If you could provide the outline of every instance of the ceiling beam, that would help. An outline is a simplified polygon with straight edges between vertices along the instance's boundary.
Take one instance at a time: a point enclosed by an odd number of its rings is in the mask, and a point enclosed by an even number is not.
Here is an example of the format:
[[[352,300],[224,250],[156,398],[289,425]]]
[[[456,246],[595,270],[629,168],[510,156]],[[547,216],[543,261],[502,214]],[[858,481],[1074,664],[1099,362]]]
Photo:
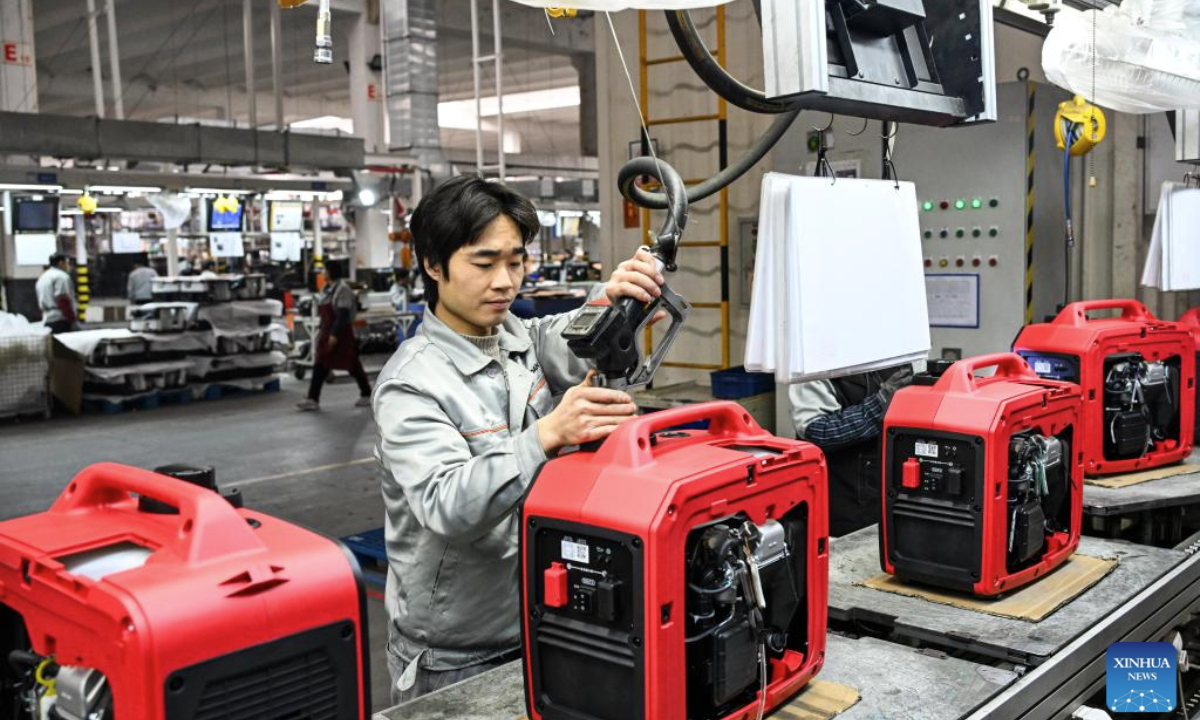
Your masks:
[[[189,108],[227,108],[228,95],[225,88],[199,90],[193,87],[161,84],[152,87],[144,80],[132,80],[128,86],[125,99],[127,108],[132,108],[135,103],[140,103],[131,118],[151,120],[174,113],[177,108],[184,114],[189,114]],[[65,77],[47,78],[39,77],[39,103],[44,105],[43,111],[64,114],[88,115],[94,104],[91,98],[91,81],[89,75],[81,74]],[[338,113],[330,111],[332,106],[340,105],[336,98],[322,97],[317,91],[294,94],[285,93],[285,111],[295,119]],[[244,120],[247,112],[247,95],[240,86],[232,92],[232,117]],[[267,88],[259,91],[257,102],[261,108],[274,101],[272,93]],[[347,104],[345,115],[350,112]]]

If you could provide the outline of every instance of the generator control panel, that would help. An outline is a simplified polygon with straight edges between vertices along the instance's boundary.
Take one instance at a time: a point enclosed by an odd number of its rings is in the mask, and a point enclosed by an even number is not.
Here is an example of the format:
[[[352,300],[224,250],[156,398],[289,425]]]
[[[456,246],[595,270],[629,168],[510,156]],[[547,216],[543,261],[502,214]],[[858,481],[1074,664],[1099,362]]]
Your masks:
[[[576,532],[544,529],[538,539],[536,560],[541,579],[540,600],[546,612],[592,623],[598,623],[628,630],[631,620],[633,581],[633,559],[629,550],[623,543]]]
[[[977,454],[972,440],[901,432],[892,435],[889,463],[895,467],[890,476],[900,481],[888,490],[901,494],[926,498],[936,498],[964,503],[973,503],[975,495],[975,480],[977,476],[974,470]]]

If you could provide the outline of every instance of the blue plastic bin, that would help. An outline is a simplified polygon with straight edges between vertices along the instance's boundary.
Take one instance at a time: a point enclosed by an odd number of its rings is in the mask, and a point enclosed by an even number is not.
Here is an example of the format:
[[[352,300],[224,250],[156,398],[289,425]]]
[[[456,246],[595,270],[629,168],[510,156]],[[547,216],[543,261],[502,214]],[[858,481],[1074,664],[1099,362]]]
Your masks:
[[[710,372],[713,397],[719,399],[739,399],[773,391],[775,383],[773,375],[769,373],[757,373],[747,372],[743,366],[722,370]]]

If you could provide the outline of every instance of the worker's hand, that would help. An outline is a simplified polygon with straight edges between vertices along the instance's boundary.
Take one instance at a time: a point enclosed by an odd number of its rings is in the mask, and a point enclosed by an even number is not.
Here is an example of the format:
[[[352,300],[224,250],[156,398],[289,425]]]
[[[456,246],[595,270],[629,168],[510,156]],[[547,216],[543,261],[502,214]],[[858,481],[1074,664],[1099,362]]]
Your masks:
[[[657,269],[657,259],[644,249],[639,249],[634,257],[621,263],[613,273],[604,290],[609,301],[614,304],[622,297],[631,297],[643,302],[648,302],[662,294],[660,287],[665,281],[664,277]]]
[[[913,372],[911,366],[907,366],[893,373],[890,378],[883,382],[879,391],[879,395],[883,403],[885,411],[893,398],[896,391],[912,384],[913,380]]]
[[[337,336],[332,335],[327,338],[327,345],[330,350],[332,350],[336,347],[338,340]]]
[[[636,415],[637,407],[627,393],[611,389],[591,387],[591,382],[596,373],[593,368],[580,385],[569,389],[556,409],[537,423],[539,437],[547,454],[551,454],[564,447],[600,440],[611,434],[619,424]]]

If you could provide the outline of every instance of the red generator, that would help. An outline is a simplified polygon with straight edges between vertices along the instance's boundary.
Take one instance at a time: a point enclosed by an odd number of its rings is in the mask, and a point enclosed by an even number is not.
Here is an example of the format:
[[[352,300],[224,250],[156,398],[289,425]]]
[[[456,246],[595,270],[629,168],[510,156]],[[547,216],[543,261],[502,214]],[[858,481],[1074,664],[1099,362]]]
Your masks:
[[[48,511],[0,523],[0,717],[27,720],[150,720],[327,718],[331,720],[360,720],[370,713],[365,607],[356,561],[338,543],[269,516],[237,508],[215,491],[157,473],[112,463],[94,464],[77,475]],[[171,469],[194,478],[206,471],[176,467]]]
[[[1156,319],[1143,304],[1134,300],[1099,300],[1068,304],[1052,322],[1026,326],[1015,341],[1013,349],[1027,360],[1040,377],[1078,383],[1084,395],[1083,430],[1079,445],[1083,452],[1085,471],[1089,476],[1112,475],[1147,469],[1181,461],[1190,454],[1194,440],[1196,347],[1188,330],[1175,323]],[[1088,313],[1120,309],[1120,317],[1091,318]]]
[[[1200,307],[1189,310],[1181,317],[1179,323],[1184,327],[1192,332],[1196,348],[1196,366],[1200,370]],[[1194,443],[1200,443],[1200,424],[1193,419],[1194,431]],[[1193,409],[1200,408],[1200,383],[1197,384]]]
[[[1068,558],[1078,545],[1081,532],[1083,469],[1076,443],[1081,415],[1081,392],[1076,384],[1041,379],[1016,354],[1003,353],[966,359],[953,364],[933,363],[930,373],[916,376],[913,385],[896,393],[884,422],[883,522],[879,533],[883,571],[903,578],[988,597],[1007,592],[1043,576]],[[995,366],[997,372],[989,377],[977,377],[977,371]]]
[[[546,463],[522,507],[522,613],[527,707],[531,720],[717,720],[777,707],[802,688],[820,670],[824,659],[827,601],[827,477],[823,453],[811,444],[774,437],[757,425],[745,410],[733,402],[713,402],[644,415],[622,424],[595,452],[580,451]],[[707,430],[671,430],[706,420]]]

